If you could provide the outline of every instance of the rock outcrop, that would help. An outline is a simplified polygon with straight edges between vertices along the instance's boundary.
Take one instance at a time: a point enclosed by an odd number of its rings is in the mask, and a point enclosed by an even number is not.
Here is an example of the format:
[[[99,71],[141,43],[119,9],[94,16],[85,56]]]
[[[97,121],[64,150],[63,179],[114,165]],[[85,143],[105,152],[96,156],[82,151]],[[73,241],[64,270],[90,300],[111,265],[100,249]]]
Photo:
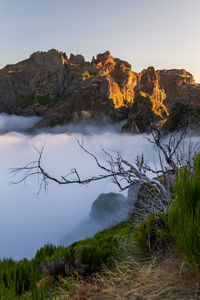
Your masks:
[[[70,245],[72,242],[94,236],[95,233],[109,227],[114,226],[128,219],[131,214],[132,208],[133,198],[129,201],[126,197],[121,194],[110,192],[112,193],[106,193],[100,194],[94,202],[93,202],[89,217],[83,220],[69,233],[62,239],[60,243],[66,246]]]
[[[106,193],[100,194],[98,198],[93,202],[90,214],[90,218],[99,224],[101,224],[107,227],[115,225],[125,220],[129,217],[131,209],[131,206],[129,202],[126,197],[121,194],[112,193],[112,192],[110,193]]]
[[[30,58],[13,65],[8,65],[0,70],[0,112],[12,113],[20,115],[36,115],[43,116],[40,126],[53,126],[57,124],[65,124],[69,122],[89,118],[101,118],[101,116],[106,116],[112,121],[127,119],[133,104],[138,97],[148,98],[152,110],[161,120],[166,119],[172,106],[177,102],[188,104],[195,106],[200,106],[200,85],[196,84],[192,75],[184,70],[156,70],[152,67],[137,73],[133,71],[130,64],[117,58],[113,58],[109,51],[102,54],[98,54],[91,62],[87,62],[82,55],[75,55],[71,54],[69,58],[64,52],[53,49],[46,52],[39,51],[31,55]]]

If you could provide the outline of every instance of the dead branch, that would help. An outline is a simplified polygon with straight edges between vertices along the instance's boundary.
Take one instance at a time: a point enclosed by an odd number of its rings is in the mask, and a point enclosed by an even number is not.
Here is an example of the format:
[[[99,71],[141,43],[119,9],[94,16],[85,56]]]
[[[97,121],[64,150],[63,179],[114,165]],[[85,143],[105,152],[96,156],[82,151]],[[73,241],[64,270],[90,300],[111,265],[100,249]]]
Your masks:
[[[108,180],[116,184],[121,191],[126,190],[137,182],[144,186],[144,184],[149,187],[147,190],[143,189],[144,197],[148,194],[147,201],[142,203],[144,208],[150,207],[152,203],[156,199],[158,209],[165,211],[167,206],[171,199],[171,178],[175,175],[176,169],[185,164],[191,167],[191,161],[192,155],[194,152],[191,144],[188,152],[189,156],[185,154],[184,144],[183,141],[187,134],[187,130],[185,129],[178,135],[171,135],[167,138],[162,136],[160,128],[150,125],[151,135],[147,136],[148,141],[156,146],[158,152],[159,164],[159,168],[153,169],[145,160],[143,155],[137,156],[135,164],[133,164],[123,158],[119,152],[115,153],[115,155],[111,154],[102,147],[101,148],[106,160],[102,162],[92,153],[86,149],[82,140],[77,139],[77,143],[82,150],[95,161],[96,165],[100,171],[99,175],[86,178],[80,176],[79,171],[75,168],[71,169],[65,176],[58,178],[48,173],[42,163],[42,158],[44,150],[44,145],[41,150],[35,148],[38,153],[38,159],[22,167],[12,168],[11,173],[15,175],[22,175],[21,179],[14,183],[18,183],[24,182],[31,177],[37,175],[39,182],[39,193],[43,187],[46,191],[49,182],[52,181],[62,185],[74,184],[87,185],[92,182],[103,180]],[[149,172],[163,178],[164,182],[162,184],[160,179],[151,178],[146,174]],[[153,188],[153,194],[149,191]]]

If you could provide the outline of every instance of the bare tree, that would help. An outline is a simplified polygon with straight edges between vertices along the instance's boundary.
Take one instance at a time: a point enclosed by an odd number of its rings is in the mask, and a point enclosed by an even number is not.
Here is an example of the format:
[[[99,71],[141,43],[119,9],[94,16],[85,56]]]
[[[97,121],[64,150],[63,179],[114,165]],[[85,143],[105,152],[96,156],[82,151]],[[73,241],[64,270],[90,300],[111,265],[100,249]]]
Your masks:
[[[22,167],[13,168],[11,171],[14,175],[22,174],[21,179],[15,183],[25,182],[28,178],[36,175],[39,179],[39,193],[43,187],[45,190],[50,180],[61,185],[75,184],[86,185],[92,182],[108,179],[118,186],[119,190],[123,191],[131,187],[136,183],[140,182],[144,194],[142,198],[145,200],[140,205],[156,213],[160,210],[167,212],[167,205],[171,200],[171,184],[177,168],[180,168],[184,163],[191,169],[191,163],[194,150],[194,146],[190,145],[189,149],[186,156],[184,148],[184,139],[187,134],[187,127],[180,133],[170,135],[166,137],[162,135],[161,128],[151,125],[151,134],[146,137],[150,143],[154,144],[158,154],[159,160],[159,167],[152,168],[145,159],[143,154],[137,157],[135,164],[133,164],[123,158],[119,152],[114,155],[112,155],[103,148],[101,149],[105,156],[105,159],[103,163],[92,153],[85,148],[83,141],[77,140],[78,144],[82,150],[94,160],[101,173],[99,175],[86,178],[81,177],[78,170],[74,168],[66,175],[59,178],[49,174],[43,166],[42,163],[42,158],[44,147],[40,150],[36,149],[38,153],[38,159]],[[157,178],[151,178],[148,174],[148,172],[155,175]],[[156,200],[156,205],[152,205],[153,201],[155,203]]]

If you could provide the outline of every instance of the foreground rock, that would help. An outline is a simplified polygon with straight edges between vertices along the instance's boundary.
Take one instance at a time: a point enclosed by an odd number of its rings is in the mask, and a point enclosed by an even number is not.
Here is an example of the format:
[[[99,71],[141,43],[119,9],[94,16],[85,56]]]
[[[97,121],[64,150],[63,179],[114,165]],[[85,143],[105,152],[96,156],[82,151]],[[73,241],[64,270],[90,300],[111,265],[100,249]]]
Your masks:
[[[152,191],[152,186],[145,184],[140,181],[135,181],[129,188],[127,197],[121,194],[110,192],[112,193],[104,193],[100,194],[94,202],[93,202],[89,217],[79,223],[76,227],[61,240],[60,244],[67,246],[71,244],[75,241],[81,240],[90,237],[94,236],[94,234],[102,230],[116,225],[128,219],[136,213],[141,213],[146,214],[150,212],[155,210],[159,210],[159,202],[157,198],[157,194]],[[150,190],[151,197],[147,197]]]
[[[106,228],[117,225],[117,224],[128,219],[130,215],[131,211],[131,204],[127,198],[121,194],[114,193],[104,193],[99,195],[97,199],[93,202],[90,214],[88,218],[80,222],[77,227],[76,227],[61,240],[61,244],[67,246],[76,241],[84,239],[88,237],[92,237],[96,233]]]
[[[125,196],[124,195],[110,192],[112,193],[104,193],[99,195],[99,196],[93,203],[90,214],[90,218],[96,222],[100,224],[106,224],[107,227],[115,225],[125,220],[129,217],[130,211],[130,204]]]
[[[31,55],[30,58],[13,65],[8,65],[4,68],[0,70],[0,112],[3,112],[22,115],[38,115],[44,117],[39,126],[53,126],[57,124],[65,124],[71,121],[94,118],[98,119],[105,115],[111,121],[116,121],[129,119],[125,129],[133,132],[142,131],[138,126],[138,121],[133,114],[132,109],[133,103],[138,99],[147,99],[149,108],[161,121],[166,119],[171,108],[176,102],[187,104],[189,103],[194,106],[200,106],[200,85],[196,84],[192,75],[184,70],[155,70],[152,66],[139,73],[132,71],[130,64],[117,58],[113,58],[109,51],[99,55],[90,62],[86,62],[83,56],[71,54],[69,59],[65,53],[53,49],[46,52],[39,51]]]

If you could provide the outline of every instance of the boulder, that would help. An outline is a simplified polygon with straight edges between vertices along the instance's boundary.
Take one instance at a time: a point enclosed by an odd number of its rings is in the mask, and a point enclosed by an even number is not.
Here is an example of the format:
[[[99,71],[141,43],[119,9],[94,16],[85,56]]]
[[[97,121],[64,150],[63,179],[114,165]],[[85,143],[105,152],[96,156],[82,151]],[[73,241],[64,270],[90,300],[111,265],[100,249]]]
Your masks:
[[[130,206],[128,201],[126,197],[121,194],[114,193],[110,192],[112,193],[104,193],[100,194],[98,198],[93,202],[90,214],[90,218],[96,222],[102,224],[106,224],[106,226],[116,225],[116,224],[121,222],[125,220],[129,217],[130,211]]]
[[[148,214],[148,213],[152,212],[156,214],[163,209],[163,207],[161,203],[160,195],[157,190],[156,187],[151,184],[146,182],[142,182],[138,180],[139,181],[136,181],[129,187],[128,192],[128,200],[132,209],[131,211],[133,215],[137,213],[144,215]],[[162,181],[162,177],[157,180]],[[164,203],[165,206],[168,203]]]
[[[84,239],[88,237],[91,237],[98,232],[106,228],[116,225],[121,222],[127,220],[131,213],[131,203],[126,197],[121,194],[113,193],[108,193],[100,194],[97,199],[93,202],[91,210],[89,217],[82,221],[70,232],[66,234],[64,238],[59,242],[63,245],[67,246],[71,244],[76,241]]]

